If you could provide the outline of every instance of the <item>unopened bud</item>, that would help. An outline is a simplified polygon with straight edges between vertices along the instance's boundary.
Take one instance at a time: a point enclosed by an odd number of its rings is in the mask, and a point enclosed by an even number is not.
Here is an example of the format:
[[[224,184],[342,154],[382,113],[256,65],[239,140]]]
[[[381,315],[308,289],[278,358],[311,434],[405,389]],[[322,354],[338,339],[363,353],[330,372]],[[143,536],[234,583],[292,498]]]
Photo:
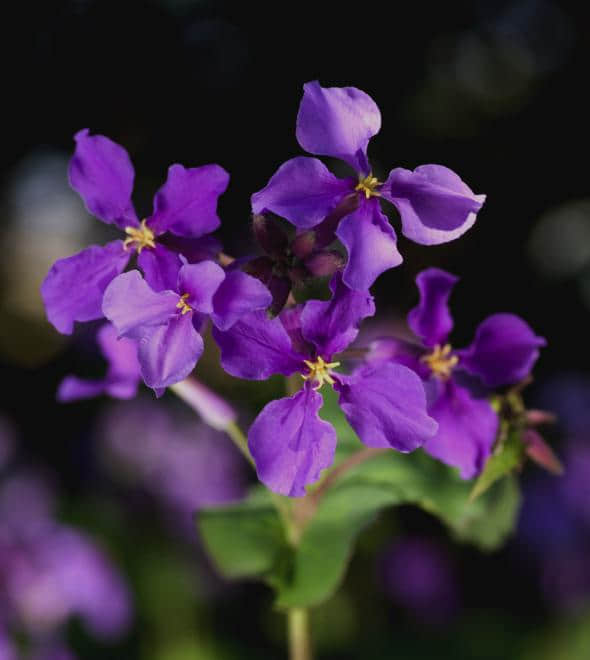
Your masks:
[[[271,278],[273,270],[273,262],[271,258],[264,256],[260,256],[251,260],[245,265],[244,269],[246,273],[256,278],[265,284],[267,284]]]
[[[305,259],[312,253],[315,248],[316,239],[315,238],[315,232],[312,230],[298,234],[291,243],[291,252],[297,257],[301,259]]]
[[[223,430],[236,421],[237,417],[237,413],[226,401],[193,378],[188,378],[183,381],[176,383],[170,387],[173,391],[200,415],[205,423],[218,430]]]
[[[345,260],[342,255],[335,251],[325,250],[314,254],[305,261],[305,266],[312,275],[318,277],[329,277],[344,266]]]
[[[270,280],[267,285],[272,296],[273,300],[269,310],[272,316],[275,316],[281,312],[286,303],[291,290],[291,282],[289,278],[273,276]]]
[[[563,475],[564,469],[562,464],[550,446],[546,442],[538,432],[532,429],[528,429],[523,432],[522,438],[527,456],[537,464],[551,473],[557,475]]]
[[[270,256],[279,258],[285,255],[288,244],[288,238],[285,232],[279,227],[277,223],[260,214],[253,215],[253,230],[257,241],[264,251]]]

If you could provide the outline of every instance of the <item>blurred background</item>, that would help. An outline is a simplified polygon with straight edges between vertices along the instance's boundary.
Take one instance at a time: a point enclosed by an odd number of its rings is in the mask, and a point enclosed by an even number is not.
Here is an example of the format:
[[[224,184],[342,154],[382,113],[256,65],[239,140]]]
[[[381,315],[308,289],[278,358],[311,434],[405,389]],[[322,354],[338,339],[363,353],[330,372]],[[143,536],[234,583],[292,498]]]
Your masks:
[[[284,657],[284,621],[272,608],[271,592],[258,584],[222,582],[208,563],[190,520],[195,508],[241,498],[252,474],[225,437],[205,426],[169,394],[156,404],[148,390],[131,403],[100,399],[66,406],[55,403],[55,389],[66,374],[97,378],[105,368],[94,341],[96,325],[79,326],[72,338],[59,336],[45,319],[38,288],[52,261],[109,238],[111,230],[89,216],[67,183],[67,163],[73,149],[72,134],[85,126],[126,146],[136,167],[135,203],[144,218],[170,164],[221,163],[231,174],[230,188],[219,204],[226,252],[243,256],[253,248],[248,201],[285,159],[302,153],[295,140],[295,118],[304,82],[318,78],[324,86],[356,85],[370,94],[381,108],[384,126],[369,148],[375,172],[381,179],[392,167],[441,162],[458,172],[475,191],[489,196],[474,228],[454,244],[425,248],[398,238],[405,264],[381,277],[374,289],[382,322],[400,320],[416,301],[415,274],[429,264],[445,268],[463,278],[453,296],[456,345],[466,345],[479,321],[492,312],[509,311],[522,315],[548,342],[525,397],[528,405],[557,411],[560,421],[546,433],[567,466],[564,478],[548,477],[529,464],[523,474],[524,502],[518,530],[503,551],[488,555],[451,542],[439,522],[411,508],[388,512],[363,535],[341,592],[313,614],[313,632],[320,658],[408,658],[584,660],[590,657],[590,198],[587,167],[579,165],[588,134],[589,101],[584,93],[589,51],[583,3],[546,0],[345,5],[191,0],[55,1],[10,4],[11,18],[3,18],[3,134],[0,206],[3,218],[0,303],[0,360],[2,379],[0,426],[0,660],[16,658],[19,644],[35,659],[194,660]],[[212,349],[197,367],[197,376],[234,402],[246,424],[280,385],[241,383],[221,374]]]

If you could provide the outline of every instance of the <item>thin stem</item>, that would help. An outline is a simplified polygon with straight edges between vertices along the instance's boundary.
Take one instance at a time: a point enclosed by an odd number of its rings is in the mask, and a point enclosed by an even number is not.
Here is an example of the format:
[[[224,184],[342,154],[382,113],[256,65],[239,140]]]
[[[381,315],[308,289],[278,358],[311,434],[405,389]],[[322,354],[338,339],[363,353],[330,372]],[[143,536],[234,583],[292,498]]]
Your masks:
[[[312,660],[311,642],[308,610],[301,608],[290,608],[287,613],[289,645],[289,660]]]
[[[239,450],[253,467],[255,467],[254,460],[249,450],[247,439],[237,423],[232,422],[226,426],[224,430],[234,443]]]

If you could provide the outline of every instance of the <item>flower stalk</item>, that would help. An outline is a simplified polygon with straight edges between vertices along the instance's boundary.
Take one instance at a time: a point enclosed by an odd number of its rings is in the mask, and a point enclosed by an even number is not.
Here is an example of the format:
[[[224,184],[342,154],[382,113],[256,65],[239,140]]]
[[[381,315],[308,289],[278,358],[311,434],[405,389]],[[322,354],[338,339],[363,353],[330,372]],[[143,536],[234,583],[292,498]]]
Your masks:
[[[290,608],[287,615],[288,619],[289,659],[290,660],[312,660],[311,640],[309,620],[309,610],[302,608]]]

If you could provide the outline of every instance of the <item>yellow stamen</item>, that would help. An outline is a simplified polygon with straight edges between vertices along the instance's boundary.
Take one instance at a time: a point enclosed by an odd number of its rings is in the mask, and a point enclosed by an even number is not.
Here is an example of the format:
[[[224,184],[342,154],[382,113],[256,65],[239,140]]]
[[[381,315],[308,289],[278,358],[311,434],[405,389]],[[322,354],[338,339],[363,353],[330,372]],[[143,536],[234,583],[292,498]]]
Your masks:
[[[459,360],[458,355],[451,355],[452,348],[450,344],[447,344],[442,347],[437,344],[431,353],[421,357],[421,361],[428,365],[434,376],[444,381],[449,378],[453,369],[457,364]]]
[[[359,177],[359,182],[355,189],[356,191],[364,193],[367,200],[372,196],[380,196],[380,192],[376,190],[377,186],[381,186],[381,182],[375,177],[370,173],[367,177]]]
[[[185,301],[189,298],[190,294],[186,293],[181,296],[179,301],[176,306],[177,308],[181,310],[181,314],[183,315],[192,311],[194,309]]]
[[[306,380],[316,381],[317,385],[313,388],[318,391],[325,382],[333,386],[336,383],[330,374],[330,370],[339,367],[341,362],[336,362],[326,363],[322,357],[318,357],[317,361],[313,362],[308,360],[304,360],[305,365],[309,370],[309,374],[301,374],[303,379]]]
[[[140,222],[140,228],[128,226],[125,228],[125,232],[128,236],[124,242],[124,249],[128,250],[130,246],[135,247],[139,255],[145,247],[155,248],[155,237],[151,229],[146,226],[146,218]]]

